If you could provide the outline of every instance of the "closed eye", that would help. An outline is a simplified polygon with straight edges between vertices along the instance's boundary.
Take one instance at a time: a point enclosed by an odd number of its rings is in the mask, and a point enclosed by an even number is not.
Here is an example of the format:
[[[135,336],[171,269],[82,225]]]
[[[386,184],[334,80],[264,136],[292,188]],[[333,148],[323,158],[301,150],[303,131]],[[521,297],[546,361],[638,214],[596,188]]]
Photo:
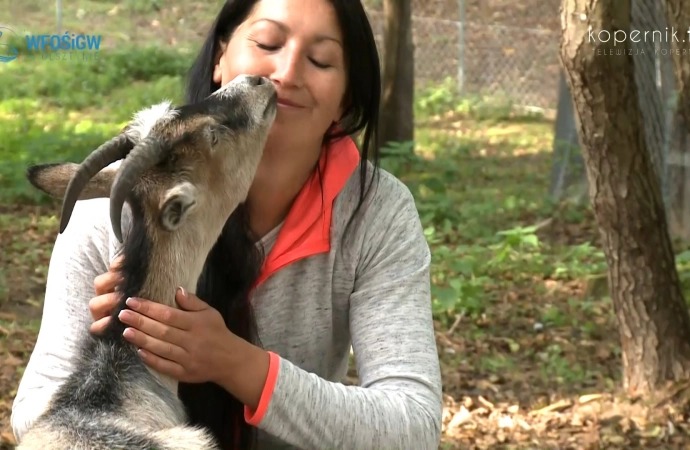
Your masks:
[[[329,65],[320,63],[318,61],[314,61],[316,60],[310,58],[311,62],[316,66],[323,69],[330,67]]]
[[[218,144],[219,140],[220,133],[223,131],[220,126],[213,126],[208,129],[209,134],[209,138],[212,146],[216,146]]]
[[[257,42],[256,44],[258,48],[268,51],[275,51],[279,49],[279,47],[277,46],[268,46]]]
[[[271,46],[259,43],[260,42],[255,41],[257,47],[265,51],[276,51],[281,47],[277,46]],[[310,62],[316,66],[317,67],[323,69],[331,67],[330,65],[321,63],[317,61],[312,58],[309,58]]]

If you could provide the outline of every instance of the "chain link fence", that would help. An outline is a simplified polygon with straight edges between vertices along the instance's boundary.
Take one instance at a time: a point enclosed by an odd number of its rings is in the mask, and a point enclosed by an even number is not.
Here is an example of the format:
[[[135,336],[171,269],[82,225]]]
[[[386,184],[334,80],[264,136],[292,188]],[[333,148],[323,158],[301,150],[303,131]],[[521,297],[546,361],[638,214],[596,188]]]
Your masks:
[[[562,75],[559,57],[560,31],[560,0],[412,0],[412,22],[415,51],[415,80],[418,85],[439,85],[450,78],[464,95],[498,98],[518,106],[539,108],[548,112],[558,112],[554,143],[554,160],[551,190],[552,197],[559,199],[571,186],[580,200],[586,199],[587,186],[570,95]],[[677,92],[668,42],[644,42],[636,49],[645,53],[635,56],[635,78],[647,148],[657,173],[667,212],[670,230],[673,235],[690,240],[690,199],[690,163],[688,139],[689,133],[677,118],[675,106]],[[660,0],[632,0],[632,24],[635,29],[652,32],[666,29],[667,25]],[[369,0],[366,4],[383,58],[383,14],[381,0]]]
[[[412,0],[412,15],[415,67],[415,79],[418,85],[433,86],[450,81],[464,94],[497,97],[517,105],[555,110],[558,96],[559,70],[558,52],[559,38],[559,0]],[[175,46],[198,44],[220,6],[219,2],[195,1],[168,8],[163,1],[125,0],[121,2],[91,2],[87,5],[68,0],[53,0],[48,8],[37,8],[6,0],[0,0],[9,2],[6,19],[0,12],[0,22],[8,24],[19,34],[25,34],[19,27],[29,16],[40,15],[40,21],[54,24],[50,32],[61,34],[65,31],[93,32],[103,28],[111,28],[110,23],[123,21],[117,36],[108,36],[106,47],[113,42],[139,41],[160,40],[162,29],[170,36],[162,43]],[[384,19],[382,0],[363,0],[375,33],[381,57],[383,52]],[[158,19],[151,21],[149,17],[154,11]]]
[[[497,97],[517,105],[555,110],[558,98],[559,76],[559,0],[534,0],[517,2],[513,0],[412,0],[413,39],[415,48],[415,79],[418,85],[435,85],[451,79],[463,94]],[[383,9],[381,0],[368,0],[366,5],[379,47],[379,51],[383,56]]]
[[[671,236],[690,242],[690,131],[679,114],[677,106],[679,92],[675,76],[671,45],[666,39],[657,37],[632,42],[634,73],[641,123],[644,133],[646,147],[656,174],[665,208],[668,227]],[[562,73],[553,149],[554,153],[550,191],[552,198],[557,201],[566,198],[586,202],[588,183],[576,128],[572,98]],[[669,28],[661,0],[633,0],[631,11],[632,29],[639,30],[641,35],[653,36]],[[621,57],[616,55],[601,55],[597,57]]]

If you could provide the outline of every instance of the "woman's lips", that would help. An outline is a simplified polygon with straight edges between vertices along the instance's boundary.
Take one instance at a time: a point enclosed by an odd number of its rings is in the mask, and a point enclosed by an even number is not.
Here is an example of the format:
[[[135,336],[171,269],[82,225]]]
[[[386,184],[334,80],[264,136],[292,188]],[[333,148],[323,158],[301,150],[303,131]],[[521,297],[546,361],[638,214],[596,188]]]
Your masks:
[[[279,97],[278,99],[278,103],[279,105],[284,107],[299,108],[304,108],[304,106],[288,99]]]

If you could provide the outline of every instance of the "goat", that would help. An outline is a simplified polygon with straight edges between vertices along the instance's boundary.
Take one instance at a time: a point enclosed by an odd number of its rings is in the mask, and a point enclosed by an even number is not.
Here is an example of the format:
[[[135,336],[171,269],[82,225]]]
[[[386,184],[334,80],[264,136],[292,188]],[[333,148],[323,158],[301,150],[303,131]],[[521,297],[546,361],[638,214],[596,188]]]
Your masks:
[[[16,450],[101,450],[110,449],[147,450],[208,450],[219,448],[208,430],[191,426],[183,406],[177,395],[177,382],[156,372],[144,364],[137,355],[137,349],[122,337],[125,327],[117,318],[128,297],[144,297],[173,307],[177,285],[193,293],[208,254],[219,237],[228,218],[238,205],[245,200],[259,163],[268,134],[277,113],[277,93],[271,81],[265,78],[241,75],[202,101],[177,107],[167,102],[139,111],[118,135],[95,150],[79,165],[72,163],[49,163],[33,165],[27,169],[27,178],[33,186],[52,196],[63,198],[60,233],[64,233],[77,200],[110,197],[110,219],[114,235],[123,246],[122,282],[116,290],[122,297],[105,331],[98,335],[87,333],[75,358],[72,372],[51,399],[48,406],[22,438]],[[131,206],[132,224],[123,243],[121,219],[124,202]]]

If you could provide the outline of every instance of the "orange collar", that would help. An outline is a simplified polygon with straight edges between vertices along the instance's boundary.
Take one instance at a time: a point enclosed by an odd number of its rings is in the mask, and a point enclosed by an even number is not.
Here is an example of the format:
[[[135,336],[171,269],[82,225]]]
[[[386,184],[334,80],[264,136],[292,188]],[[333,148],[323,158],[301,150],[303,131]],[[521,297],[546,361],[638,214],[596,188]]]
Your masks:
[[[254,286],[256,287],[283,267],[300,259],[330,251],[330,234],[333,202],[359,164],[360,154],[353,140],[348,136],[334,142],[322,152],[319,162],[323,179],[321,184],[316,170],[303,187],[296,198],[279,232],[275,244],[267,256],[260,275]],[[323,183],[323,193],[320,187]]]

